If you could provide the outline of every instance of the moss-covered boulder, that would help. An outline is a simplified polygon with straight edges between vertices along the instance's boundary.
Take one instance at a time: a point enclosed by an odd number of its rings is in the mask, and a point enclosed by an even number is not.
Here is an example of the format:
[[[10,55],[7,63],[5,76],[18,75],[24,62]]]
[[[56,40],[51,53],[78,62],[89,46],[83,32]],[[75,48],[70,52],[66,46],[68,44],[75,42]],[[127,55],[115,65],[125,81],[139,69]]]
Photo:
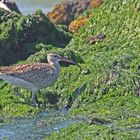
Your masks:
[[[32,15],[20,15],[16,13],[11,13],[6,11],[0,10],[0,57],[4,64],[8,63],[7,56],[9,60],[10,54],[12,58],[16,60],[14,61],[13,59],[13,63],[22,58],[26,58],[31,53],[36,51],[35,48],[30,49],[32,48],[30,47],[35,46],[31,44],[34,44],[38,42],[42,42],[46,44],[50,44],[55,45],[59,47],[63,47],[70,41],[71,37],[71,35],[67,32],[66,32],[61,29],[55,27],[49,20],[40,10],[35,13]]]

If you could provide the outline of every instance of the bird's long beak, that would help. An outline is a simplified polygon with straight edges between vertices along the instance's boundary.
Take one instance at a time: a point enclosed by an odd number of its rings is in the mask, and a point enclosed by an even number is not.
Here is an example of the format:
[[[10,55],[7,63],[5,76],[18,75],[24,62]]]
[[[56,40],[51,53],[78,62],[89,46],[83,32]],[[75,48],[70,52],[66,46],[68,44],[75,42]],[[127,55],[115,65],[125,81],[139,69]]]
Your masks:
[[[66,62],[70,64],[77,65],[77,63],[64,57],[62,57],[61,56],[60,61]]]

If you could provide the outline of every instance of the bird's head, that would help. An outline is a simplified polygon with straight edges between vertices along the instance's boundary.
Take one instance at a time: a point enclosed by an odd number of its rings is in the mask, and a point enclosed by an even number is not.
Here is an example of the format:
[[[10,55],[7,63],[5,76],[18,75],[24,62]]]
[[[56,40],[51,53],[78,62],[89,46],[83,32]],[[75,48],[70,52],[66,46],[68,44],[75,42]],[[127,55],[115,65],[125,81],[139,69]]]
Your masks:
[[[61,61],[66,62],[70,64],[76,65],[76,63],[74,61],[70,60],[65,57],[63,57],[56,53],[48,53],[47,60],[48,58],[48,63],[50,63],[54,62],[59,63]]]

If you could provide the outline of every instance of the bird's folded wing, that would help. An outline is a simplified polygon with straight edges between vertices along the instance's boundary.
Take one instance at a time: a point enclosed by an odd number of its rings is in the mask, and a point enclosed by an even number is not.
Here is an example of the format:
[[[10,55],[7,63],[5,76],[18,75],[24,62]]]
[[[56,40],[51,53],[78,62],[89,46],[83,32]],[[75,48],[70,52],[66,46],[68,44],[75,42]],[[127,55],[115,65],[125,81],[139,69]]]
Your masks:
[[[40,78],[40,79],[43,78],[48,78],[51,73],[53,73],[53,69],[49,64],[43,63],[37,63],[33,64],[24,64],[18,65],[7,67],[0,67],[0,74],[4,74],[16,77],[32,82]]]

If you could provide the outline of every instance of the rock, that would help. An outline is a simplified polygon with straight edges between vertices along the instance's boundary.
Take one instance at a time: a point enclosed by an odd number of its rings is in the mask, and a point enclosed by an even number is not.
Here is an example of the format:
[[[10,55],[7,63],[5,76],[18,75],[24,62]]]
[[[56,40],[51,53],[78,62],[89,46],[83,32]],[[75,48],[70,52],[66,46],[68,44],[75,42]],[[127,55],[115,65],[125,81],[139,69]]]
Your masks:
[[[21,13],[18,8],[15,2],[11,2],[6,0],[1,0],[0,3],[0,8],[1,8],[10,12],[13,11],[18,12],[16,13]]]
[[[21,15],[14,12],[9,12],[4,10],[0,10],[0,32],[1,30],[0,39],[0,58],[4,63],[5,65],[10,63],[14,63],[22,59],[26,59],[31,53],[35,53],[37,49],[33,48],[29,48],[28,52],[27,49],[23,49],[29,44],[37,42],[42,42],[42,43],[55,45],[59,47],[64,47],[71,39],[71,35],[62,29],[61,30],[53,25],[49,20],[46,15],[45,15],[39,10],[34,13],[35,14],[24,16],[26,15]]]
[[[92,35],[88,37],[88,42],[91,44],[96,44],[94,43],[99,42],[103,41],[103,40],[106,36],[103,34],[98,34],[100,35],[94,36]]]
[[[71,107],[71,105],[66,105],[64,108],[64,110],[68,111]]]
[[[85,11],[85,10],[93,8],[99,6],[104,1],[100,0],[73,0],[75,1],[71,0],[65,0],[63,1],[62,2],[62,3],[56,5],[52,11],[47,14],[51,22],[55,24],[64,24],[69,25],[71,21],[72,21]]]
[[[140,87],[137,91],[137,96],[140,97]]]
[[[104,124],[111,123],[107,120],[104,120],[100,118],[92,117],[88,117],[87,116],[86,121],[91,125],[95,124],[93,125],[98,124]]]
[[[0,8],[1,8],[10,12],[12,11],[7,7],[7,5],[0,1]]]
[[[38,120],[36,123],[37,127],[40,127],[38,128],[43,127],[47,124],[45,120]]]

